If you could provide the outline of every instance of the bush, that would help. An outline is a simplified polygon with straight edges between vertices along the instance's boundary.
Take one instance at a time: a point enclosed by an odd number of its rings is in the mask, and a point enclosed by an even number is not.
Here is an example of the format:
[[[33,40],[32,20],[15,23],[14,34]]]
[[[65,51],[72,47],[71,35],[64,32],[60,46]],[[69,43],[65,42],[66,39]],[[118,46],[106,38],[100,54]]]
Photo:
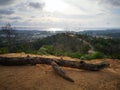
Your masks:
[[[98,59],[104,58],[105,57],[104,54],[103,54],[99,52],[95,52],[92,54],[88,54],[84,55],[79,59],[85,60]]]
[[[74,58],[79,58],[79,60],[82,55],[80,52],[73,53],[67,52],[63,54],[66,56],[68,56]]]
[[[100,59],[105,57],[103,53],[97,52],[94,53],[90,56],[94,59],[98,59],[99,58]]]
[[[120,55],[113,55],[109,56],[110,58],[115,59],[120,59]]]
[[[44,45],[38,50],[37,54],[53,54],[53,46],[51,45]]]
[[[9,52],[8,48],[0,48],[0,54],[2,54],[9,53]]]
[[[47,54],[47,49],[43,47],[42,47],[38,50],[37,54]]]
[[[56,52],[54,49],[53,54],[54,55],[59,56],[64,55],[62,51],[60,51],[56,50]]]
[[[91,60],[92,59],[91,55],[83,55],[83,57],[82,55],[80,59],[83,60]]]
[[[37,54],[37,51],[35,50],[28,50],[23,52],[27,53],[36,54]]]

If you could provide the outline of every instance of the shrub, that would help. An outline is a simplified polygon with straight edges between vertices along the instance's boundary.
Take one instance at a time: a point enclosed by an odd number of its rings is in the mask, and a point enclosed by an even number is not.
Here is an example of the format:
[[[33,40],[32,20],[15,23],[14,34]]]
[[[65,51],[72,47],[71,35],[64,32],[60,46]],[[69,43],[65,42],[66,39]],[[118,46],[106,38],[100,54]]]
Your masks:
[[[84,60],[91,60],[92,59],[91,55],[87,54],[87,55],[80,56],[82,57],[79,59]]]
[[[105,56],[105,55],[99,52],[95,52],[91,54],[87,54],[80,57],[82,58],[79,59],[85,60],[98,59],[104,58]]]
[[[64,55],[62,51],[54,50],[53,53],[53,55],[59,56]]]
[[[43,47],[42,47],[38,50],[37,54],[47,54],[47,49]]]
[[[120,55],[112,55],[108,57],[111,57],[109,58],[115,59],[119,59],[120,61]]]
[[[38,50],[37,54],[53,54],[53,46],[51,45],[44,45]]]
[[[68,56],[74,58],[79,58],[83,55],[79,52],[71,53],[69,52],[64,53],[65,56]]]
[[[98,59],[99,58],[100,59],[105,57],[103,53],[97,52],[95,52],[90,56],[94,59]]]
[[[8,48],[0,48],[0,54],[9,53],[9,52]]]

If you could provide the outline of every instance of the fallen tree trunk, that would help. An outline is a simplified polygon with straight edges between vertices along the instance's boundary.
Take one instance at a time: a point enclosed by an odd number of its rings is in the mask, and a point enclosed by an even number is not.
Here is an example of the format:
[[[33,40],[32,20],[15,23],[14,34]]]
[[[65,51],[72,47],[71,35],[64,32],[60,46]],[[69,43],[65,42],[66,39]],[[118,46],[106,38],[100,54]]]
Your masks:
[[[71,82],[74,82],[74,80],[73,80],[65,74],[65,73],[59,66],[58,64],[57,66],[57,62],[56,64],[53,60],[53,62],[51,62],[52,67],[57,74],[63,78]]]
[[[57,74],[63,78],[71,82],[74,82],[74,80],[73,80],[65,74],[65,72],[58,66],[61,66],[75,68],[87,70],[93,71],[97,71],[109,66],[109,63],[105,62],[102,62],[98,64],[90,64],[83,61],[72,61],[68,60],[56,59],[45,58],[39,57],[31,57],[27,56],[29,57],[25,57],[17,58],[19,57],[12,58],[4,57],[0,57],[0,65],[15,66],[26,65],[31,64],[29,65],[41,64],[45,64],[52,65],[52,67]]]
[[[28,64],[32,65],[39,64],[46,64],[51,65],[51,62],[54,62],[60,66],[68,67],[81,69],[93,71],[98,71],[104,68],[109,66],[109,63],[105,62],[103,62],[96,64],[90,64],[83,61],[72,61],[68,60],[54,59],[39,57],[16,57],[12,58],[8,57],[0,57],[0,65],[13,66],[28,65]]]

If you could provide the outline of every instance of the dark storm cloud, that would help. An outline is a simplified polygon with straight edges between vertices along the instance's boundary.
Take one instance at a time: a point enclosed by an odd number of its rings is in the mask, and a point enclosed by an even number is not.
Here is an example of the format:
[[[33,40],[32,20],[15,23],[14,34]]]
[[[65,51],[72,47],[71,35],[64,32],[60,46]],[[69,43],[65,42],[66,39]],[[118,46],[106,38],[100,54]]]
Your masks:
[[[43,3],[35,2],[31,2],[30,1],[29,6],[36,9],[43,9],[43,8],[45,4]]]
[[[120,7],[120,0],[99,0],[100,3],[106,5],[118,7]]]
[[[0,15],[10,15],[14,13],[14,10],[12,10],[0,9]]]
[[[0,5],[7,5],[11,4],[16,0],[0,0]]]

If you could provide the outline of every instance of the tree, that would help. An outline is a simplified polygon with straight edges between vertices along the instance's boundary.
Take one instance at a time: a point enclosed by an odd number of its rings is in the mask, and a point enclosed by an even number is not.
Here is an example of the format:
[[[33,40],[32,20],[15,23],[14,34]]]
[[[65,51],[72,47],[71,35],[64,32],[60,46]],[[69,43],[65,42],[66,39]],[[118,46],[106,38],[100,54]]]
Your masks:
[[[9,52],[14,52],[15,48],[16,36],[17,36],[16,31],[11,25],[10,23],[5,24],[7,25],[2,26],[1,31],[2,29],[4,39],[5,41],[4,40],[4,45],[8,48]]]

